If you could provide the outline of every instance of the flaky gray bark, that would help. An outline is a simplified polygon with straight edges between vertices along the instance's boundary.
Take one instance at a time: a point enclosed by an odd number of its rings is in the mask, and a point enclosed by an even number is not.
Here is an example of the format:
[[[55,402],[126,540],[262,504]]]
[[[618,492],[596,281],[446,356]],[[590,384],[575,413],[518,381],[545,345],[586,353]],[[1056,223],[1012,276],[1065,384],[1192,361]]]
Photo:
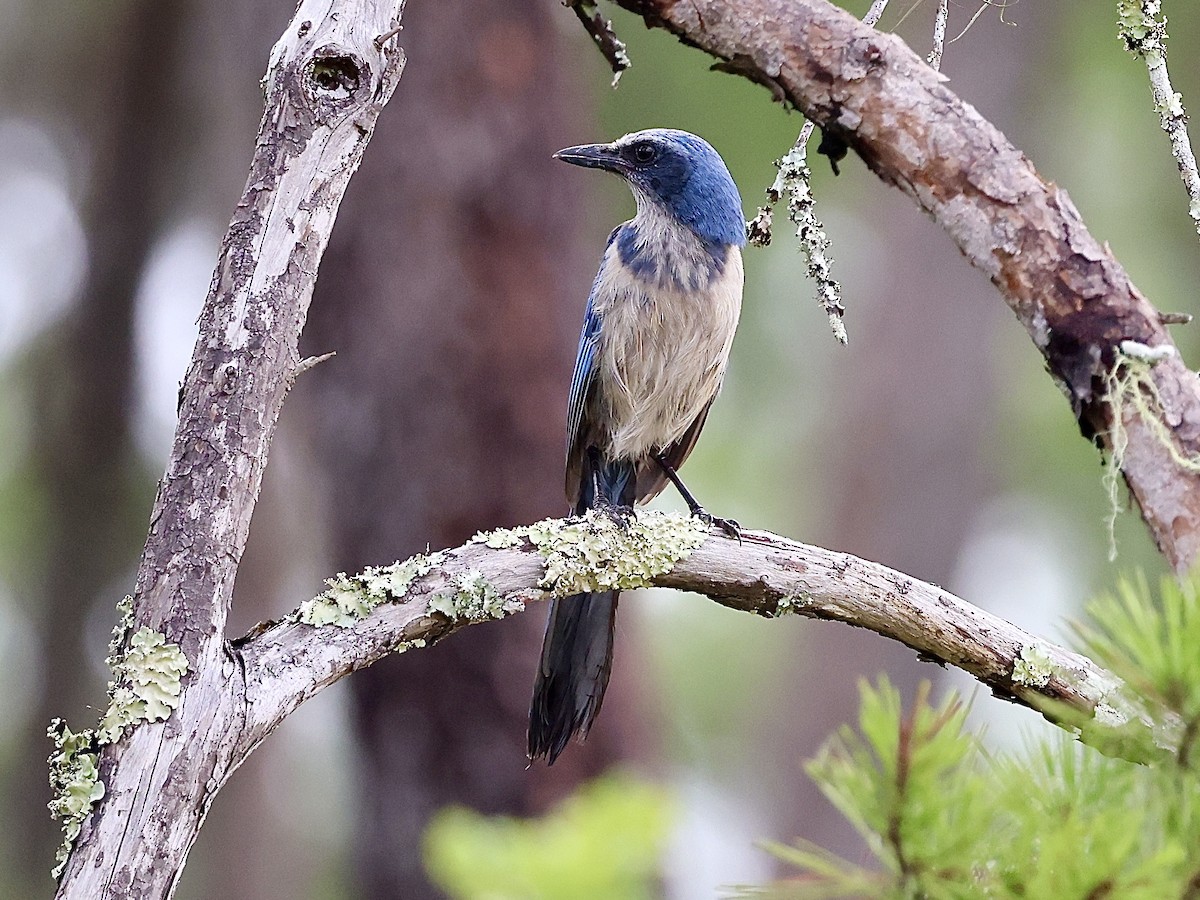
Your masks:
[[[862,627],[905,644],[923,656],[964,670],[999,694],[1044,713],[1052,721],[1083,730],[1085,739],[1108,752],[1142,760],[1179,753],[1191,739],[1174,713],[1150,706],[1117,677],[1083,656],[1038,637],[939,588],[879,564],[761,532],[745,532],[741,543],[715,531],[665,573],[649,579],[655,585],[705,594],[725,606],[769,617],[790,613]],[[247,751],[280,723],[296,706],[335,680],[394,651],[424,646],[488,616],[446,612],[464,584],[487,585],[492,615],[516,611],[524,603],[573,591],[547,574],[547,553],[527,541],[506,539],[491,546],[477,540],[444,554],[429,571],[359,619],[315,628],[291,618],[265,626],[235,645],[244,678],[245,716],[241,738]],[[600,518],[597,528],[621,528]]]
[[[394,29],[404,4],[398,0],[362,0],[335,4],[327,0],[304,0],[273,52],[265,83],[266,106],[245,192],[229,229],[200,323],[200,335],[183,389],[175,447],[157,496],[135,590],[135,627],[146,626],[180,646],[190,666],[179,704],[167,722],[140,725],[100,756],[106,794],[85,823],[60,884],[59,897],[169,897],[213,796],[242,758],[232,753],[239,741],[241,710],[230,705],[240,675],[223,639],[232,588],[280,407],[299,363],[297,344],[320,261],[342,196],[382,109],[400,77],[404,56],[393,40],[378,48],[376,38]]]
[[[760,83],[852,148],[881,179],[901,189],[944,228],[967,258],[991,279],[1030,334],[1068,398],[1085,435],[1112,449],[1113,415],[1106,398],[1106,378],[1120,362],[1119,345],[1127,339],[1152,348],[1175,348],[1158,311],[1142,296],[1111,252],[1091,235],[1065,192],[1039,176],[1030,161],[897,37],[879,33],[825,0],[615,0],[618,4],[721,60],[724,68]],[[1161,551],[1177,571],[1188,571],[1200,552],[1200,467],[1181,465],[1181,459],[1200,460],[1200,380],[1171,352],[1150,373],[1160,402],[1150,402],[1150,416],[1135,403],[1121,406],[1125,437],[1121,470]]]

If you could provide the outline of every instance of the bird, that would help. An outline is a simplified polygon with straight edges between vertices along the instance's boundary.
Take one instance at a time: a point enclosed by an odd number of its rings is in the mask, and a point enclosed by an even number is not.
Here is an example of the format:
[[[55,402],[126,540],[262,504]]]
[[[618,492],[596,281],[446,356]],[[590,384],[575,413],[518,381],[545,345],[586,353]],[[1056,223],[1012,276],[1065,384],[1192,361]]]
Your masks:
[[[617,174],[630,187],[636,202],[636,215],[611,231],[587,302],[568,399],[566,489],[572,515],[581,516],[594,509],[613,514],[619,524],[635,504],[645,503],[673,483],[694,516],[737,536],[737,523],[711,516],[687,489],[676,473],[693,449],[724,378],[740,312],[744,280],[741,251],[747,240],[741,197],[723,159],[708,142],[689,132],[657,127],[626,135],[610,143],[569,147],[554,154],[555,160]],[[552,600],[531,702],[527,756],[553,764],[575,734],[584,740],[600,709],[611,671],[618,592],[605,590]]]

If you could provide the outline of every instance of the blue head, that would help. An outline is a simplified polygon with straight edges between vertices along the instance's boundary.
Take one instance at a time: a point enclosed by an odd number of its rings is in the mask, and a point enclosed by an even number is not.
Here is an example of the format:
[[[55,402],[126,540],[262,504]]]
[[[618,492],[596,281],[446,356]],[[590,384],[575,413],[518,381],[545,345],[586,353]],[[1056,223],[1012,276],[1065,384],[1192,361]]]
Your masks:
[[[627,135],[610,144],[588,145],[567,148],[555,154],[555,158],[576,165],[603,169],[621,175],[630,185],[639,201],[657,203],[708,244],[741,246],[745,244],[745,225],[740,196],[726,165],[715,149],[703,139],[687,132],[670,129],[651,129]]]

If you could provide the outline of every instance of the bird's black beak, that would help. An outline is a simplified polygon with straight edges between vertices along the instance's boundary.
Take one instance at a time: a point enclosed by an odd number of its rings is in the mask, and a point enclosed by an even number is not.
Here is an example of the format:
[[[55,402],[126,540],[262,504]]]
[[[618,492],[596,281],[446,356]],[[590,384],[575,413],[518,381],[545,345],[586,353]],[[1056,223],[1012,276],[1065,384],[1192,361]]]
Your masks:
[[[596,168],[616,172],[623,172],[627,167],[619,152],[610,144],[596,144],[569,147],[554,153],[553,158],[578,166]]]

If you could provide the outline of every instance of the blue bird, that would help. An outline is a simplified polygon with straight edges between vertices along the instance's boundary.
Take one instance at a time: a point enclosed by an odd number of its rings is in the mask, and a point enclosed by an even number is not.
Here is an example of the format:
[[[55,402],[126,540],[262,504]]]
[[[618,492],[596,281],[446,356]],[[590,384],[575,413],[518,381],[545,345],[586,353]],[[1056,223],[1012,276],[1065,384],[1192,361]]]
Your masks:
[[[739,192],[720,155],[703,139],[679,130],[655,129],[629,134],[610,144],[575,146],[557,152],[554,158],[576,165],[605,170],[623,177],[636,198],[637,215],[612,231],[588,300],[568,402],[566,489],[573,513],[580,516],[590,509],[621,510],[652,499],[670,482],[679,490],[693,514],[736,535],[736,523],[708,516],[676,475],[692,450],[723,379],[740,312],[744,278],[740,249],[745,243],[745,225]],[[552,602],[531,704],[528,738],[529,758],[545,757],[551,765],[575,733],[584,738],[598,713],[610,675],[617,591],[575,595]]]

